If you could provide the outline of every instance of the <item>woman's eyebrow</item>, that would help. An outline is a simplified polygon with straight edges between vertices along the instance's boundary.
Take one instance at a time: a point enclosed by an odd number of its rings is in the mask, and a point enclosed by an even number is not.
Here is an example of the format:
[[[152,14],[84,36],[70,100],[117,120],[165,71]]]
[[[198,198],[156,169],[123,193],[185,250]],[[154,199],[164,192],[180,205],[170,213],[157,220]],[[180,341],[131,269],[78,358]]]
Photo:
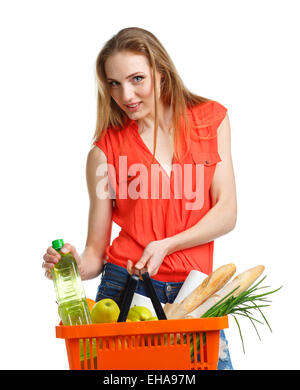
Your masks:
[[[136,72],[126,77],[126,79],[128,79],[133,76],[137,74],[141,74],[143,72]],[[109,80],[118,81],[116,80],[111,78],[107,78],[107,80]]]

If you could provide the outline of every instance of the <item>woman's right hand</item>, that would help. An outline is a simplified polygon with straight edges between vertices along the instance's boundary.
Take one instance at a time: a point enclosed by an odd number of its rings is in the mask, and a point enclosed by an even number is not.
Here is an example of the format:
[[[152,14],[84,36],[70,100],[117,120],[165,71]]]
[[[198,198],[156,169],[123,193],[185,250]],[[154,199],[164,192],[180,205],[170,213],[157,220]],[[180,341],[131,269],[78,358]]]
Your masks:
[[[50,247],[48,247],[46,252],[43,257],[44,262],[43,262],[42,266],[45,270],[45,275],[48,279],[52,279],[51,271],[58,262],[60,260],[61,256],[51,245]],[[79,271],[80,273],[80,268],[81,258],[77,252],[75,248],[75,247],[68,243],[65,243],[63,247],[60,251],[65,254],[67,253],[71,253],[74,257],[78,265]]]

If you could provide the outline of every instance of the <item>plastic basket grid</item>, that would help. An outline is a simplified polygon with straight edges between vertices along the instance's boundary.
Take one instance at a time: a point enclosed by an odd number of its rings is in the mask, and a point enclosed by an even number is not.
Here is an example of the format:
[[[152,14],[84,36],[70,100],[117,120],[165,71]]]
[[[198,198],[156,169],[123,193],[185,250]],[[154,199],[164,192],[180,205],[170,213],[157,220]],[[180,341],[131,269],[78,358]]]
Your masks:
[[[73,326],[56,326],[56,337],[65,339],[69,365],[70,370],[207,370],[216,370],[219,357],[219,338],[220,330],[228,327],[228,316],[212,318],[198,319],[164,320],[137,322],[127,322]]]

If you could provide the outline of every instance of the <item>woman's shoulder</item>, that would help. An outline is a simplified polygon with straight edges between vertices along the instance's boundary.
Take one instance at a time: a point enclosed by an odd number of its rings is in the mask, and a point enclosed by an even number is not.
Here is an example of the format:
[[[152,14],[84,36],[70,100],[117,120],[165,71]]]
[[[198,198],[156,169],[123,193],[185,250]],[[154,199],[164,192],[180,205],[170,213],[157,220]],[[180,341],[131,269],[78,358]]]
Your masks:
[[[99,147],[105,153],[108,162],[114,164],[121,153],[122,156],[124,149],[128,149],[128,139],[131,137],[128,137],[130,131],[132,131],[132,120],[126,120],[123,126],[110,126],[103,131],[99,136],[93,143],[94,145]]]
[[[192,139],[199,141],[200,140],[214,140],[217,136],[217,131],[219,126],[224,119],[227,112],[227,108],[222,104],[215,100],[211,100],[206,102],[198,104],[191,108],[189,112],[190,114],[190,120],[192,127],[192,131],[191,135]]]
[[[95,144],[103,142],[120,143],[128,131],[128,130],[130,126],[131,122],[130,120],[126,120],[123,126],[118,125],[116,126],[110,126],[102,131],[101,133],[95,141]]]
[[[192,117],[200,124],[199,121],[200,121],[202,125],[206,125],[208,126],[224,118],[227,112],[227,108],[222,104],[219,102],[215,100],[211,100],[204,102],[196,105],[190,108],[189,111]]]

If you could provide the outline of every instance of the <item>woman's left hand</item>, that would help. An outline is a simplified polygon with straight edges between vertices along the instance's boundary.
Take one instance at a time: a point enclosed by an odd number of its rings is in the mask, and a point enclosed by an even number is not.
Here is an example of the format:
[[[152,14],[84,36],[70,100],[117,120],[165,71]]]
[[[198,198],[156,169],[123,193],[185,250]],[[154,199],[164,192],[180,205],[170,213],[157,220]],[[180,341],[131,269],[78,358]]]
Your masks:
[[[168,239],[159,240],[150,242],[146,247],[140,259],[135,263],[134,269],[139,271],[146,268],[150,276],[154,276],[158,271],[165,257],[168,253],[169,243]],[[133,272],[133,264],[131,260],[128,260],[127,266],[127,270],[131,275]]]

